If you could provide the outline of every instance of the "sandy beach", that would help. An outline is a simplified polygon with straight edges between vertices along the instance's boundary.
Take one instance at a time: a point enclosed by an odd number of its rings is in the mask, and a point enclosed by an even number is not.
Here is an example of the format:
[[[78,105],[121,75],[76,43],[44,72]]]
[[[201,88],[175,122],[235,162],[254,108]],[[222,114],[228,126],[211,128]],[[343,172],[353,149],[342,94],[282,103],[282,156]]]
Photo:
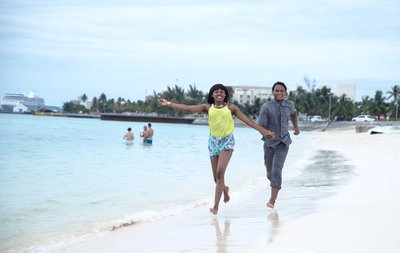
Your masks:
[[[72,245],[65,245],[55,252],[203,252],[342,252],[400,252],[400,197],[399,168],[400,134],[380,134],[356,133],[354,129],[337,131],[337,129],[318,133],[319,139],[318,144],[320,149],[336,151],[346,158],[346,163],[354,168],[354,174],[346,184],[338,186],[334,195],[318,200],[315,211],[295,218],[286,215],[290,207],[281,206],[287,202],[278,202],[275,210],[265,208],[268,188],[253,195],[245,201],[235,199],[234,193],[230,203],[222,206],[217,216],[210,215],[207,211],[207,205],[201,206],[191,211],[163,219],[155,223],[142,223],[102,234],[96,238]],[[280,197],[285,198],[283,187]],[[295,205],[303,205],[300,201]]]
[[[334,196],[323,200],[319,204],[318,212],[283,225],[279,228],[279,235],[275,239],[268,247],[263,243],[248,252],[264,252],[268,248],[268,252],[400,252],[400,199],[398,195],[400,191],[400,185],[397,181],[400,177],[399,165],[400,143],[400,134],[383,134],[371,135],[367,133],[354,133],[354,131],[335,131],[322,133],[321,148],[336,149],[352,160],[348,161],[355,166],[356,176]]]

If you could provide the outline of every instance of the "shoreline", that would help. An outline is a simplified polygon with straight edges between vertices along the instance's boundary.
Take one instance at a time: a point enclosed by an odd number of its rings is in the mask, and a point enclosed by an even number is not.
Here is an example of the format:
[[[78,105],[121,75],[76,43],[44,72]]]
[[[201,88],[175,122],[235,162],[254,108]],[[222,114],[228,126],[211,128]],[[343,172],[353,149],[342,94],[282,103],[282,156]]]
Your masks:
[[[24,115],[47,116],[73,118],[92,119],[123,121],[145,122],[170,123],[200,125],[207,125],[208,123],[207,118],[203,117],[183,117],[161,116],[152,116],[145,114],[120,114],[116,113],[112,114],[107,113],[99,114],[56,113],[40,113],[34,114],[12,113],[8,113],[0,112],[6,114]],[[338,121],[315,123],[299,121],[299,127],[301,131],[334,131],[353,130],[357,132],[365,132],[374,127],[383,126],[400,126],[400,121],[384,121],[364,122],[342,121]],[[239,120],[235,119],[235,126],[238,127],[249,127]]]

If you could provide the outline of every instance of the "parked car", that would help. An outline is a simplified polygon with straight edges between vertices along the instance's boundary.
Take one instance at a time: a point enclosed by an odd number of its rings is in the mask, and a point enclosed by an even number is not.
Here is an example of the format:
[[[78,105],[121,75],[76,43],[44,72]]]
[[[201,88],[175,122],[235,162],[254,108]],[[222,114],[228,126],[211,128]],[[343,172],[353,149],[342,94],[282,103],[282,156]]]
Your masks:
[[[334,117],[334,121],[344,121],[347,119],[342,115],[338,115]]]
[[[325,120],[319,115],[315,115],[311,117],[310,121],[313,123],[325,122]]]
[[[369,122],[376,121],[376,118],[374,116],[368,115],[360,115],[351,119],[353,120],[351,121],[360,122]]]

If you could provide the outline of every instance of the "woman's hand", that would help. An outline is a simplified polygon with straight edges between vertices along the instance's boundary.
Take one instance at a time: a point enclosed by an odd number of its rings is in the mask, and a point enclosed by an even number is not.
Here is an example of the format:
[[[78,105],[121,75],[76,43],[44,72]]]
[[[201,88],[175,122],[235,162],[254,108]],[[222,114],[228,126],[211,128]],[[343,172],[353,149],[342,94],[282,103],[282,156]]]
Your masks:
[[[264,130],[261,132],[260,132],[265,138],[270,139],[274,139],[275,137],[275,136],[274,132],[270,131],[266,129],[262,129]]]
[[[159,104],[163,106],[170,105],[170,102],[165,99],[158,99]]]

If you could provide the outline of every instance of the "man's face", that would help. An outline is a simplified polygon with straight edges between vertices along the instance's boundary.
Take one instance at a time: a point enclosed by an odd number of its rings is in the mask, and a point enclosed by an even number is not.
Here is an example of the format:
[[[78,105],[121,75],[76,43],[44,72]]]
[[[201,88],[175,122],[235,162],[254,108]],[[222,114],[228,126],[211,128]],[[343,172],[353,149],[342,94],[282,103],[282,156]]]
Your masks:
[[[279,101],[283,101],[285,96],[286,96],[286,92],[283,86],[281,85],[276,85],[273,91],[273,93],[275,100]]]

